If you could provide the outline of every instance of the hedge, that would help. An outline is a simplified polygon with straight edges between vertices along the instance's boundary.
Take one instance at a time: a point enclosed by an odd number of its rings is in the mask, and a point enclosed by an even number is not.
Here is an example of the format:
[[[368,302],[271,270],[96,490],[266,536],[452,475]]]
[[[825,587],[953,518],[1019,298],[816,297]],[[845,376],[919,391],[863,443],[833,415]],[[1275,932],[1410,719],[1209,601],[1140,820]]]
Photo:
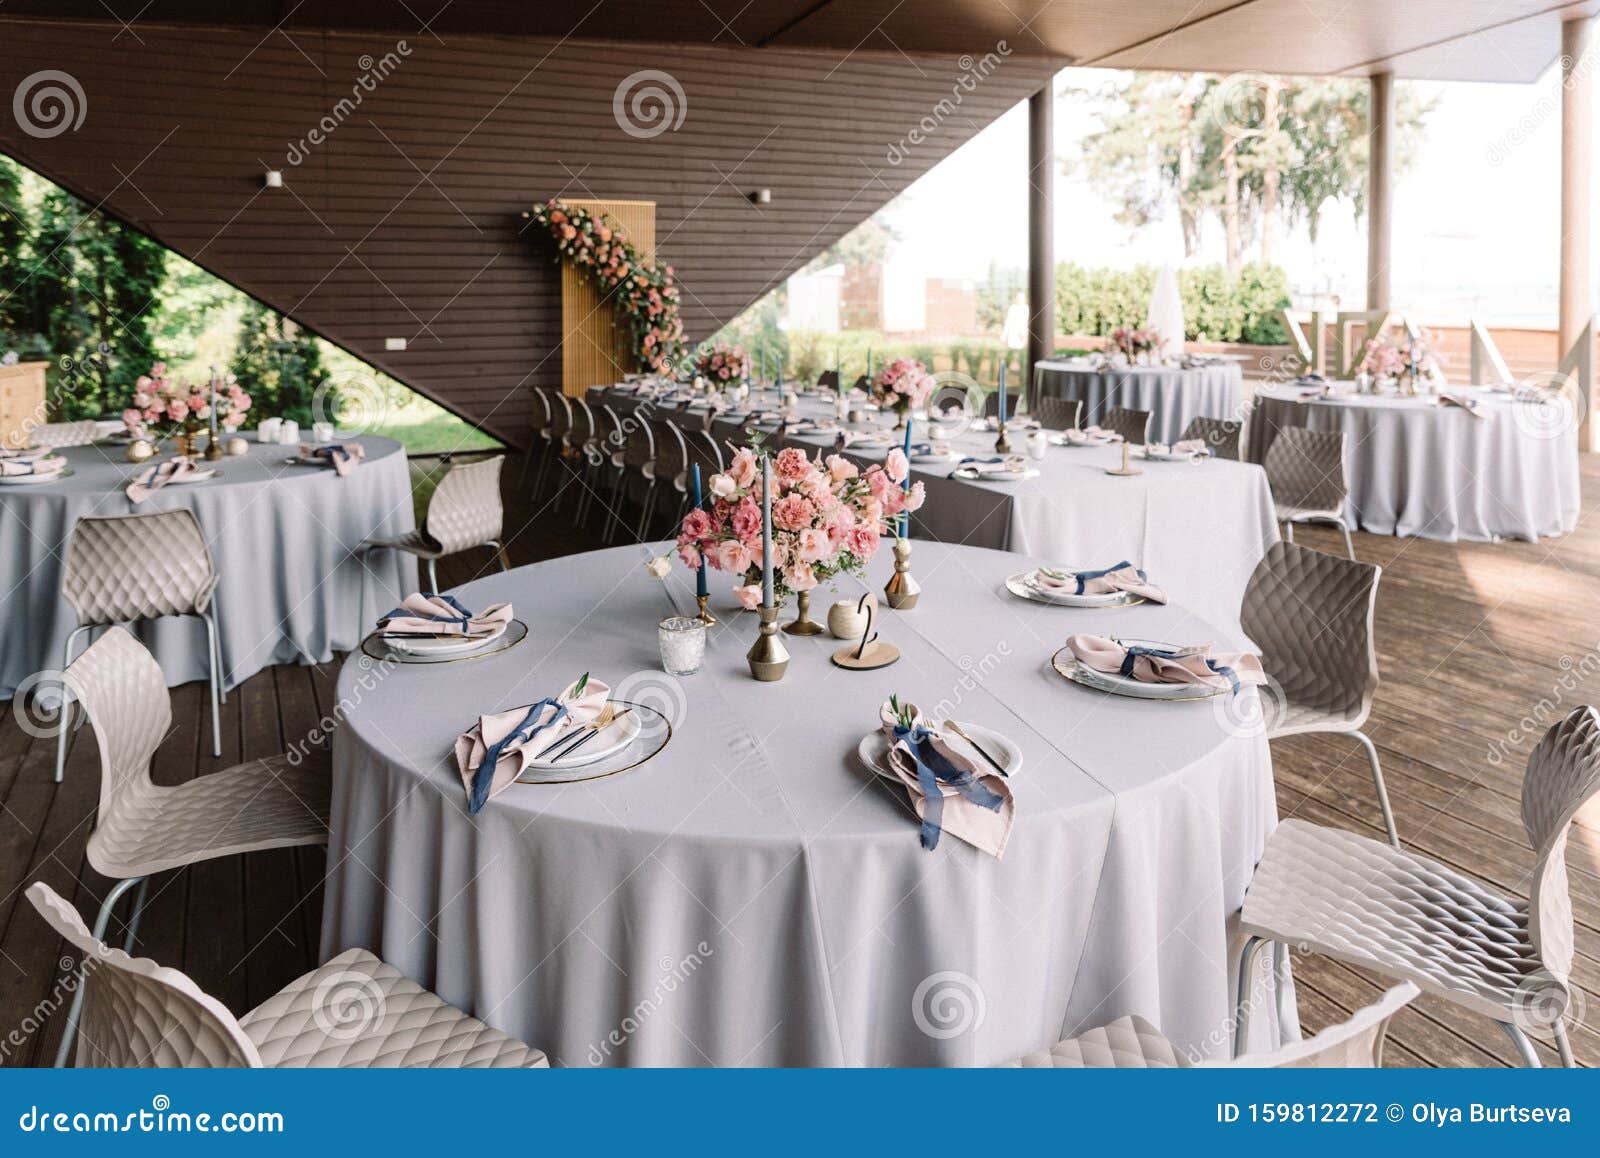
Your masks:
[[[1244,265],[1237,277],[1230,277],[1223,265],[1213,265],[1183,268],[1177,272],[1188,340],[1274,345],[1286,344],[1289,339],[1277,311],[1291,304],[1287,275],[1280,267],[1255,264]],[[1071,263],[1058,264],[1056,277],[1058,333],[1105,336],[1119,326],[1142,326],[1145,322],[1158,268],[1140,265],[1128,270],[1090,269]]]

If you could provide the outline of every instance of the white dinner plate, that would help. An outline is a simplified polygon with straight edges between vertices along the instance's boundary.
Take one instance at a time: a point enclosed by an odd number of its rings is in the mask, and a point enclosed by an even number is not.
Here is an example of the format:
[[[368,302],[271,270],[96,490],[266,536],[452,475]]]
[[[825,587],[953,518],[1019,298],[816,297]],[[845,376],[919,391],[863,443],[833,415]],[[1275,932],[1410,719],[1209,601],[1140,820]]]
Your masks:
[[[59,470],[41,475],[21,475],[0,477],[0,484],[18,486],[39,485],[72,476],[75,472],[71,466],[65,466]]]
[[[960,467],[953,471],[950,477],[968,481],[1005,482],[1016,482],[1038,477],[1040,473],[1037,469],[1027,468],[1021,471],[993,472],[979,472],[969,467]]]
[[[964,721],[958,721],[961,728],[967,733],[1004,768],[1008,777],[1014,776],[1022,767],[1022,753],[1015,743],[1001,734],[985,727]],[[863,737],[858,746],[857,755],[863,765],[870,771],[896,784],[903,783],[888,765],[886,757],[892,742],[884,732],[876,730]],[[941,737],[953,751],[968,758],[978,774],[994,774],[994,769],[970,743],[953,733],[941,731]]]
[[[1087,448],[1105,446],[1120,443],[1121,439],[1114,436],[1094,436],[1087,438],[1083,441],[1074,441],[1070,439],[1063,433],[1055,433],[1047,436],[1051,445],[1062,447],[1078,447]]]
[[[203,468],[193,473],[171,479],[164,485],[173,486],[192,484],[207,481],[220,475],[220,470],[213,468]]]
[[[1070,680],[1094,689],[1128,697],[1148,700],[1189,701],[1209,699],[1226,692],[1227,688],[1213,688],[1200,685],[1148,683],[1117,675],[1100,672],[1079,661],[1068,648],[1064,647],[1052,656],[1052,665],[1058,673]],[[1124,639],[1120,643],[1155,648],[1176,646],[1158,641]]]
[[[469,639],[456,636],[382,636],[384,643],[391,649],[408,655],[438,657],[468,655],[491,645],[505,633],[509,624],[502,624],[489,635]]]
[[[1140,456],[1148,461],[1167,462],[1195,463],[1209,457],[1203,453],[1175,453],[1169,448],[1156,449],[1147,445]]]
[[[938,465],[947,464],[957,460],[957,454],[951,450],[941,453],[934,453],[912,454],[910,461],[915,464],[924,465]]]
[[[636,708],[621,716],[594,738],[584,742],[582,747],[568,756],[554,760],[543,755],[524,764],[526,770],[558,770],[581,767],[592,764],[611,756],[631,743],[639,734],[642,724],[641,712]],[[574,733],[569,730],[551,746],[551,751],[558,754],[564,746],[574,742]]]
[[[1053,592],[1039,586],[1033,581],[1037,570],[1031,570],[1008,577],[1006,581],[1007,590],[1021,598],[1060,606],[1077,607],[1118,607],[1141,601],[1140,597],[1124,591],[1095,594],[1081,594],[1062,592]],[[1081,568],[1059,568],[1070,573]]]

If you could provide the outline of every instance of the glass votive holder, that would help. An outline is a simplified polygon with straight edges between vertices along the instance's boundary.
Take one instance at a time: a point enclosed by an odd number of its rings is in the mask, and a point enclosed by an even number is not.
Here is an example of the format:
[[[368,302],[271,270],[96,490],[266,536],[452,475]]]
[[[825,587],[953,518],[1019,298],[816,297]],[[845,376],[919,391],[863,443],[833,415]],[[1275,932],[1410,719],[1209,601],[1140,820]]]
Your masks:
[[[685,616],[672,616],[659,621],[658,634],[663,669],[669,674],[677,676],[693,674],[699,670],[704,656],[706,640],[706,624],[697,618]]]

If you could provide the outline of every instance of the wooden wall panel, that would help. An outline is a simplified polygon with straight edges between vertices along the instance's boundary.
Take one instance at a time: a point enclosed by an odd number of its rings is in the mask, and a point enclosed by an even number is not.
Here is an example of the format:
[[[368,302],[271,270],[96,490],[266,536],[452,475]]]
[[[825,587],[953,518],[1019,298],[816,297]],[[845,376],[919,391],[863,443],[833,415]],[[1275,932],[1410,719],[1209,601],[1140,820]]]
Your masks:
[[[563,261],[561,274],[563,389],[568,396],[579,397],[592,386],[616,382],[637,367],[627,326],[586,271]],[[569,203],[620,228],[638,253],[647,258],[655,254],[655,204],[647,201],[612,201],[572,198]]]
[[[0,113],[0,149],[500,436],[520,443],[528,420],[528,388],[562,384],[560,279],[549,249],[519,215],[531,201],[556,196],[656,202],[659,253],[678,271],[688,335],[701,339],[907,187],[914,179],[1049,78],[1055,63],[1006,57],[969,93],[955,83],[967,72],[959,58],[862,51],[834,52],[411,35],[207,29],[137,22],[137,36],[115,25],[0,19],[0,93],[12,94],[40,69],[69,73],[84,95],[81,125],[47,137]],[[668,74],[682,94],[682,123],[656,135],[616,114],[613,100],[645,69]],[[387,53],[395,63],[383,79],[361,87]],[[267,168],[284,172],[284,188],[262,188]],[[772,188],[770,205],[752,206],[745,193]],[[1013,180],[1026,181],[1026,155],[1020,149]],[[320,122],[333,125],[318,144],[308,135]],[[408,340],[401,353],[383,348],[395,336]]]

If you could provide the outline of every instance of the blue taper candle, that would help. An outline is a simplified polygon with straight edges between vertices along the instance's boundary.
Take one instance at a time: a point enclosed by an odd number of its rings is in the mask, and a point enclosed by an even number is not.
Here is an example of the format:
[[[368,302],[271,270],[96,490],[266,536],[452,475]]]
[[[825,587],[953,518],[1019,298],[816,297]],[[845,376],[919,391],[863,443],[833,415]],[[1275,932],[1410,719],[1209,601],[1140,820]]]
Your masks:
[[[999,368],[999,382],[998,386],[999,398],[999,417],[1002,424],[1008,419],[1006,377],[1006,363],[1002,361]]]
[[[904,491],[909,494],[911,487],[910,471],[909,467],[912,441],[912,428],[914,420],[908,413],[905,423],[905,432],[903,444],[903,452],[906,457],[907,463],[906,475],[902,483]],[[909,538],[909,512],[905,512],[901,517],[900,538]]]
[[[705,597],[708,593],[707,578],[707,564],[702,550],[700,554],[699,563],[697,569],[697,596]],[[693,467],[694,505],[696,510],[702,508],[701,467],[697,462]]]
[[[763,492],[762,509],[763,515],[762,538],[762,583],[763,605],[768,606],[775,606],[772,561],[772,477],[770,456],[763,459]]]

